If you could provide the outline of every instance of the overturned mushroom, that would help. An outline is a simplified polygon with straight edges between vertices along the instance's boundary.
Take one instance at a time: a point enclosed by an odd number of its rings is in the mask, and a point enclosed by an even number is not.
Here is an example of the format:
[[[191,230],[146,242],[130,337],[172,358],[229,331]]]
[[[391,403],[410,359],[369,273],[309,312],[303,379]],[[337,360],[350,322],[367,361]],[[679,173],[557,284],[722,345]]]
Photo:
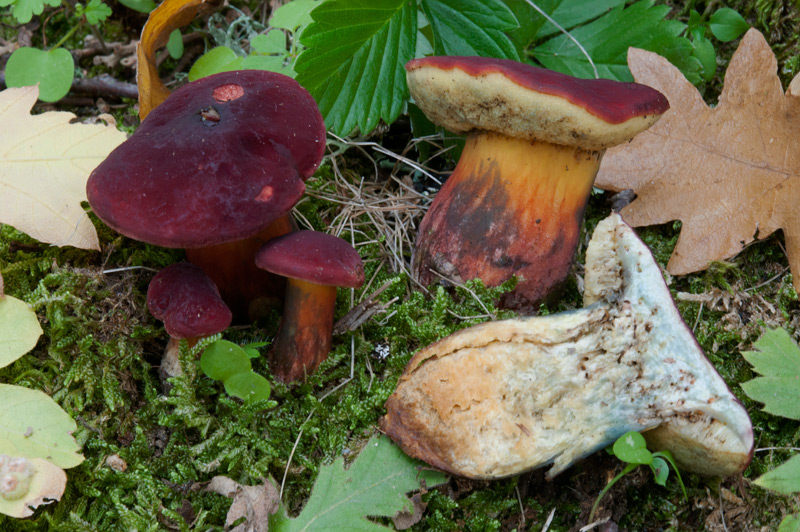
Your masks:
[[[572,262],[588,197],[605,148],[625,142],[654,123],[669,108],[665,96],[645,85],[600,79],[580,79],[514,61],[476,57],[427,57],[407,63],[409,89],[417,104],[432,121],[454,132],[469,134],[457,168],[441,188],[422,222],[414,255],[414,273],[425,286],[438,279],[434,272],[465,281],[479,276],[489,286],[498,285],[515,275],[521,278],[514,292],[503,298],[504,306],[526,310],[536,304],[566,278]]]
[[[677,311],[654,258],[628,225],[615,213],[598,225],[587,250],[585,308],[553,315],[485,323],[458,332],[418,352],[409,363],[394,394],[386,401],[387,413],[381,423],[382,429],[410,455],[456,475],[483,479],[503,477],[553,463],[547,477],[557,475],[575,461],[612,442],[627,431],[643,431],[651,446],[671,451],[682,468],[705,475],[729,475],[742,471],[750,461],[753,447],[752,426],[747,413],[703,353]]]

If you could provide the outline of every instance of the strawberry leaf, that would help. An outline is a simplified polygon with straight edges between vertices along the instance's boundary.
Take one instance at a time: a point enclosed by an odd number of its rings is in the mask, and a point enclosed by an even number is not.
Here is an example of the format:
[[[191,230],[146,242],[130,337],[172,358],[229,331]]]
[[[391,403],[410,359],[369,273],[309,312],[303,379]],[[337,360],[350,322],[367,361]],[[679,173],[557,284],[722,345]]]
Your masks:
[[[475,55],[500,58],[519,59],[516,49],[505,33],[519,27],[517,20],[512,11],[504,4],[498,0],[422,0],[422,7],[434,33],[434,50],[436,55]]]
[[[766,332],[754,345],[757,351],[742,352],[745,359],[752,365],[754,370],[763,376],[741,384],[748,397],[765,404],[763,411],[792,419],[800,419],[800,349],[792,340],[787,331],[783,329],[774,329]]]

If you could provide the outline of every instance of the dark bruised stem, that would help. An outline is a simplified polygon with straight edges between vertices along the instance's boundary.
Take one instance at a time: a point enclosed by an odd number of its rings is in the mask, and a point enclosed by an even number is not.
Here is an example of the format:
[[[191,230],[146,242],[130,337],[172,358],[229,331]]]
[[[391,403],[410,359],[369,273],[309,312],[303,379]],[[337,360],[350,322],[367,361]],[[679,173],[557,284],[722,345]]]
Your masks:
[[[284,309],[278,333],[270,355],[270,366],[275,377],[285,382],[300,380],[315,371],[321,362],[327,358],[331,345],[337,287],[333,286],[321,285],[291,278],[287,282]]]
[[[246,239],[201,248],[187,249],[186,254],[189,261],[201,267],[217,286],[223,299],[228,305],[234,315],[234,319],[239,321],[263,317],[269,309],[280,305],[285,284],[284,278],[260,269],[255,265],[254,258],[257,250],[267,241],[290,232],[296,228],[290,216],[286,214],[255,235]]]
[[[439,192],[421,224],[413,266],[423,286],[437,280],[431,269],[458,281],[480,278],[489,286],[499,285],[516,274],[520,279],[515,291],[504,301],[505,306],[520,309],[538,302],[565,279],[570,269],[578,242],[583,215],[603,152],[509,137],[501,134],[480,132],[469,136],[456,169]]]

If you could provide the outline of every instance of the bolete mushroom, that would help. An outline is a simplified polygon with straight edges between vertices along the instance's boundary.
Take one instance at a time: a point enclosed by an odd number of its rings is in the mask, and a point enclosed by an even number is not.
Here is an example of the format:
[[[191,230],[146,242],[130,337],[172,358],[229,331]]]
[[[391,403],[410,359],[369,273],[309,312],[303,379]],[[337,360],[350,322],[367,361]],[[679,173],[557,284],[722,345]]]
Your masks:
[[[162,362],[162,368],[167,375],[173,376],[181,373],[177,355],[180,339],[186,339],[191,348],[200,339],[223,331],[230,326],[232,319],[231,311],[222,299],[216,286],[200,267],[190,263],[183,262],[170,265],[159,272],[151,281],[148,287],[147,298],[148,309],[155,318],[163,321],[166,330],[170,337]]]
[[[493,287],[516,275],[521,278],[514,291],[503,299],[504,306],[525,310],[536,304],[567,277],[577,245],[584,211],[604,149],[625,142],[654,123],[669,108],[666,98],[651,87],[602,79],[581,79],[514,61],[477,57],[445,57],[418,58],[406,64],[408,85],[415,102],[432,121],[456,133],[468,134],[464,150],[454,171],[437,194],[420,226],[413,262],[416,277],[425,286],[437,279],[432,270],[456,280],[480,279]]]
[[[224,299],[237,315],[247,314],[251,301],[260,296],[275,297],[277,290],[273,277],[255,267],[252,260],[257,248],[271,237],[287,232],[291,226],[287,214],[305,191],[304,180],[312,175],[321,161],[325,145],[325,127],[315,102],[308,92],[288,76],[257,70],[219,73],[182,86],[151,112],[129,139],[118,147],[92,172],[87,184],[87,198],[97,216],[113,229],[129,237],[165,247],[186,248],[190,261],[200,264],[217,285]]]
[[[452,474],[479,479],[504,477],[553,463],[546,476],[553,477],[577,460],[605,446],[629,431],[642,431],[652,447],[670,450],[681,468],[706,475],[731,475],[746,469],[753,452],[753,430],[747,413],[705,356],[676,309],[656,263],[648,249],[616,213],[599,223],[587,250],[585,308],[552,315],[489,322],[457,332],[415,354],[386,404],[387,412],[380,427],[410,455]]]
[[[288,278],[283,314],[275,342],[270,353],[270,366],[274,376],[286,382],[298,380],[313,372],[328,355],[331,345],[337,287],[360,287],[365,280],[362,260],[353,247],[341,238],[313,231],[306,230],[294,232],[271,240],[258,251],[255,261],[258,267]]]

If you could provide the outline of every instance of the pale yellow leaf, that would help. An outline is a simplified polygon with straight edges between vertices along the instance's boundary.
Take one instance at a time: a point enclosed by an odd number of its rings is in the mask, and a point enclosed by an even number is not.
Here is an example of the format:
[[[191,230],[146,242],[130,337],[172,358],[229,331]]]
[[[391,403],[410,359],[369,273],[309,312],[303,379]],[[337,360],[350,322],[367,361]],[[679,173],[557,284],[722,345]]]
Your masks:
[[[39,506],[52,503],[60,499],[66,487],[66,473],[59,467],[43,459],[28,459],[30,470],[26,472],[29,476],[27,490],[15,497],[7,497],[0,489],[0,513],[17,518],[25,518],[33,515],[33,510]],[[6,472],[0,469],[0,485],[7,486],[3,483]]]
[[[115,147],[125,140],[125,134],[112,127],[103,125],[71,124],[76,115],[65,112],[48,112],[33,116],[29,113],[38,97],[38,87],[8,88],[0,93],[0,192],[0,223],[8,224],[42,242],[63,246],[68,245],[85,249],[100,249],[96,231],[79,203],[86,200],[85,185],[90,173]]]

